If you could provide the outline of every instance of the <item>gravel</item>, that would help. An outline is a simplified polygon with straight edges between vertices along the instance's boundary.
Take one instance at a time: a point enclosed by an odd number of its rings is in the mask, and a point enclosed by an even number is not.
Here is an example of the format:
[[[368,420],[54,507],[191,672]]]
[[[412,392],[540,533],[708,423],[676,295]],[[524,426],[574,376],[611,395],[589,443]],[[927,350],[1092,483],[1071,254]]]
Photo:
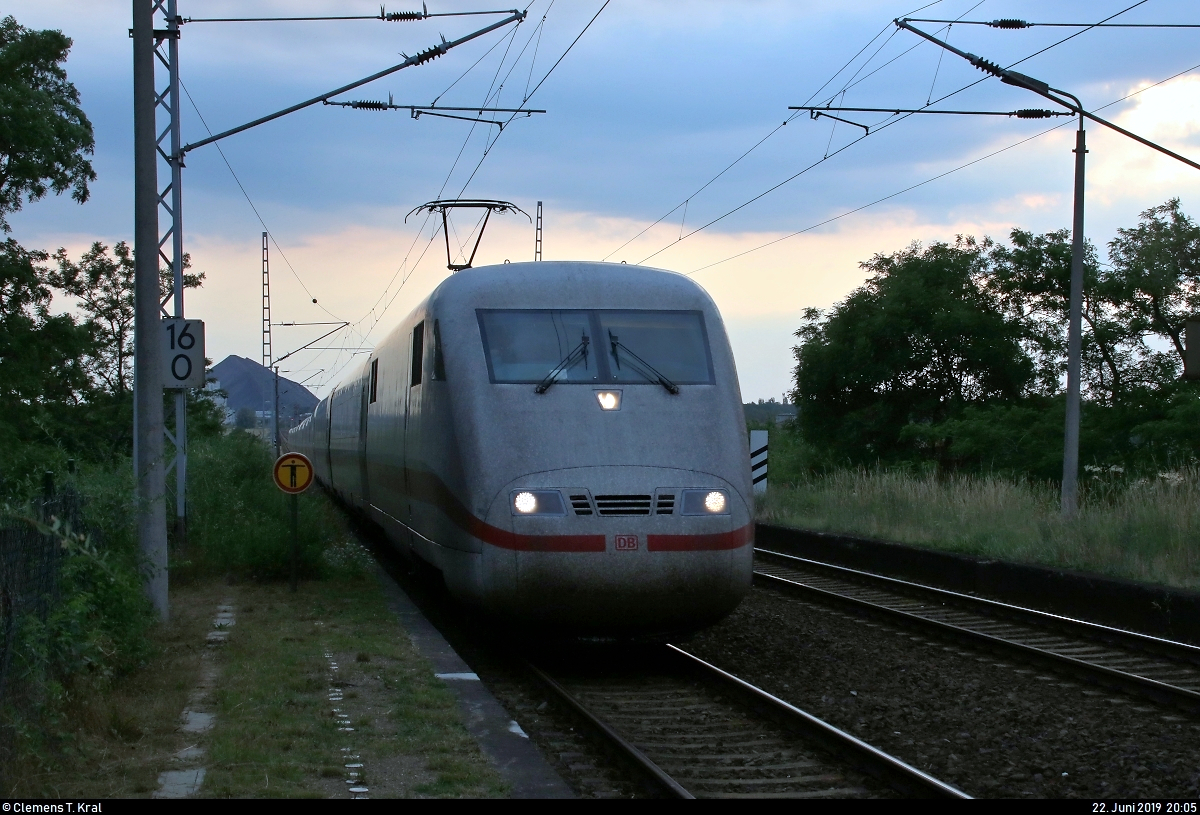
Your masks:
[[[1200,790],[1200,718],[1113,693],[1010,660],[827,607],[805,602],[776,589],[756,587],[730,618],[681,644],[685,649],[975,797],[1196,798]]]

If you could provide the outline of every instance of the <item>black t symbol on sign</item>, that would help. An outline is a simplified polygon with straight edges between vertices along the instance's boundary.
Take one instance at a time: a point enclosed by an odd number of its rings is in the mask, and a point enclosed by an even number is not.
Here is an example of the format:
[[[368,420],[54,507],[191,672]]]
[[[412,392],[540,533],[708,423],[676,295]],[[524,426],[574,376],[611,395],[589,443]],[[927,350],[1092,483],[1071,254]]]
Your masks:
[[[297,481],[296,472],[298,468],[304,467],[304,464],[300,462],[293,462],[282,465],[284,468],[290,470],[290,482],[289,486],[293,488],[297,487]]]

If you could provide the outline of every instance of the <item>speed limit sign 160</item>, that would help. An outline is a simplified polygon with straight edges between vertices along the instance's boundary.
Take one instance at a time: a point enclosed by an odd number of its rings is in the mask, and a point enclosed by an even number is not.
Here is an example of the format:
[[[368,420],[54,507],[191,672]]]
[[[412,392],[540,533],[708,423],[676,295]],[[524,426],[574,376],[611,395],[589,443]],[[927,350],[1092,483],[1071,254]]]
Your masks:
[[[205,386],[204,322],[180,318],[168,318],[161,321],[163,333],[163,359],[164,365],[163,384],[165,389],[201,388]]]

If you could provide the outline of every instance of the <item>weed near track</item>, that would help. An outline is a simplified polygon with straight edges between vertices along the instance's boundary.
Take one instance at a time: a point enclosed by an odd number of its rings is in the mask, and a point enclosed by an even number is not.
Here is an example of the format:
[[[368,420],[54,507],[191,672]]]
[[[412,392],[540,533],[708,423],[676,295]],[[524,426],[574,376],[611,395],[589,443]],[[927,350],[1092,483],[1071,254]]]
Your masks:
[[[757,508],[758,521],[814,530],[863,536],[1012,561],[1081,570],[1182,588],[1200,588],[1200,471],[1188,470],[1161,477],[1089,485],[1076,518],[1068,522],[1060,516],[1057,486],[997,476],[952,474],[940,477],[897,470],[846,469],[799,477],[791,484],[772,483]]]

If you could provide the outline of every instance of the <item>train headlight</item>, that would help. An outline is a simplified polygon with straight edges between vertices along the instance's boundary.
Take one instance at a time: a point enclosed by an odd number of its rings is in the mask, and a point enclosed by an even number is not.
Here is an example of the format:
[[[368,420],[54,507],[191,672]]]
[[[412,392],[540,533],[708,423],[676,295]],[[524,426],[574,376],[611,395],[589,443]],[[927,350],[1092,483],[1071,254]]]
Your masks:
[[[707,515],[729,515],[729,505],[727,492],[723,490],[684,490],[682,495],[681,510],[682,515],[702,516]]]
[[[521,516],[536,515],[565,516],[567,507],[559,490],[518,490],[511,494],[510,505],[512,514]]]
[[[621,404],[621,390],[602,390],[595,392],[600,408],[605,411],[611,411],[620,410]]]

